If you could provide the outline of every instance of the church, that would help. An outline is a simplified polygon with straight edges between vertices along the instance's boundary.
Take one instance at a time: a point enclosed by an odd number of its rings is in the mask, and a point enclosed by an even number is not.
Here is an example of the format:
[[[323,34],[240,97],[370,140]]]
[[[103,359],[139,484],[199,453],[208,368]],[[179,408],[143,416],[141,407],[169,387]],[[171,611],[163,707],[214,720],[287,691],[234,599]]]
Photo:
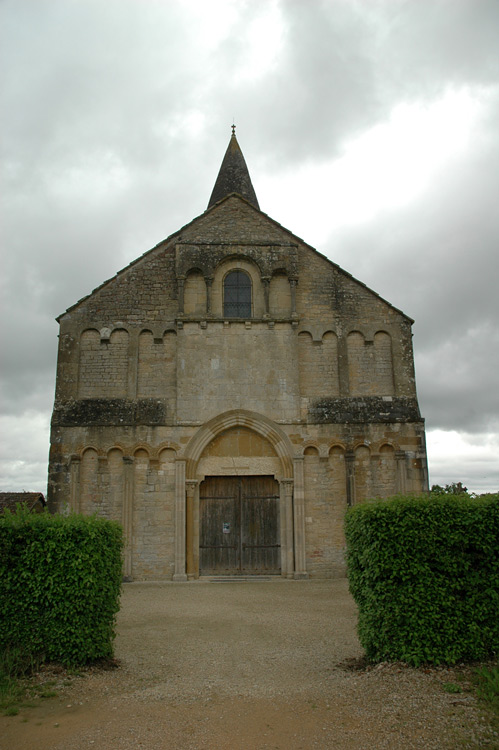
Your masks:
[[[412,320],[357,279],[261,211],[234,128],[206,211],[140,257],[59,316],[60,329],[55,400],[51,429],[48,500],[51,511],[94,514],[121,522],[125,534],[124,580],[186,580],[218,576],[280,576],[293,579],[338,577],[345,574],[343,518],[347,508],[370,498],[428,490],[424,424],[417,402],[411,332]]]

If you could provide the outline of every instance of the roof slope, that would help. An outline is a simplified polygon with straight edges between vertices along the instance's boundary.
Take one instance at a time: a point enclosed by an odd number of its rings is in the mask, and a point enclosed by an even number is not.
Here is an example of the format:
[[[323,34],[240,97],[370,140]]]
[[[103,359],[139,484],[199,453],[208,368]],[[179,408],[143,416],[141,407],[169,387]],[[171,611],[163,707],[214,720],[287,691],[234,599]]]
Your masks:
[[[6,510],[15,511],[18,506],[25,504],[30,511],[37,510],[39,513],[46,504],[44,496],[41,492],[0,492],[0,513],[2,513]]]
[[[251,180],[245,160],[235,135],[235,126],[231,126],[233,127],[232,135],[226,152],[208,204],[208,209],[231,193],[235,193],[243,197],[255,207],[259,209],[258,201]]]
[[[154,253],[189,236],[189,230],[210,217],[214,217],[224,206],[233,201],[237,201],[246,206],[250,212],[256,211],[258,216],[286,238],[286,244],[290,242],[300,244],[322,258],[337,269],[341,274],[351,279],[360,286],[368,290],[372,294],[413,324],[414,320],[402,311],[354,276],[301,238],[253,205],[247,200],[236,194],[231,194],[220,200],[217,204],[206,209],[204,213],[195,218],[134,260],[112,277],[104,281],[90,293],[72,305],[55,319],[59,322],[66,315],[70,313],[114,281],[123,276]],[[203,243],[210,244],[210,239],[208,237],[197,240]],[[267,240],[265,244],[274,245],[276,239],[274,235],[273,240]],[[243,240],[237,237],[232,244],[240,244]],[[210,223],[216,228],[216,219]],[[259,240],[260,244],[264,240]]]

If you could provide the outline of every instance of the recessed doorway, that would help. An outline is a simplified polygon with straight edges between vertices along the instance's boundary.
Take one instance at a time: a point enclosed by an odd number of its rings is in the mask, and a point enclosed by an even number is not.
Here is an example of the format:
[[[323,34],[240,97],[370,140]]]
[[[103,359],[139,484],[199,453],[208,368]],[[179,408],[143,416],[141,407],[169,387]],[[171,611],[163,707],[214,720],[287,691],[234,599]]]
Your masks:
[[[200,575],[245,575],[280,574],[281,568],[279,484],[272,476],[213,476],[205,479],[200,486]]]

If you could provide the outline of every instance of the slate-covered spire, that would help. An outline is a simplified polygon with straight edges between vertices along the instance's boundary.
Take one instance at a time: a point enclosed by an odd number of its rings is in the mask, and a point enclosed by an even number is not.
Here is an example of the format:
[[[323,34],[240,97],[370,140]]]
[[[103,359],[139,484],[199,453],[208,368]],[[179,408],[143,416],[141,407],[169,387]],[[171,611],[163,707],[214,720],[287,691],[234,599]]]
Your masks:
[[[235,135],[235,127],[233,124],[232,129],[232,135],[219,172],[208,206],[209,208],[229,194],[236,193],[243,197],[259,210],[259,205],[251,180],[245,160]]]

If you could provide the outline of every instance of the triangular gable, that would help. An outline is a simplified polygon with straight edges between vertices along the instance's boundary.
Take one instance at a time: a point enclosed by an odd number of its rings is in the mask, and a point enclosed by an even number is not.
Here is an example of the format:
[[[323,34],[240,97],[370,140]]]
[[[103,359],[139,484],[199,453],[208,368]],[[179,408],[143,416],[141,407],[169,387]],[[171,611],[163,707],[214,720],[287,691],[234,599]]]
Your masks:
[[[355,277],[304,240],[293,233],[267,214],[254,206],[250,201],[235,193],[230,193],[186,224],[153,247],[141,255],[111,277],[103,282],[90,293],[79,300],[68,308],[55,319],[60,322],[64,315],[68,314],[105,287],[161,248],[164,248],[176,240],[181,238],[182,234],[217,211],[227,202],[236,199],[246,206],[253,212],[269,223],[281,234],[285,235],[289,243],[300,244],[330,264],[340,273],[368,291],[385,304],[413,324],[414,320]]]

